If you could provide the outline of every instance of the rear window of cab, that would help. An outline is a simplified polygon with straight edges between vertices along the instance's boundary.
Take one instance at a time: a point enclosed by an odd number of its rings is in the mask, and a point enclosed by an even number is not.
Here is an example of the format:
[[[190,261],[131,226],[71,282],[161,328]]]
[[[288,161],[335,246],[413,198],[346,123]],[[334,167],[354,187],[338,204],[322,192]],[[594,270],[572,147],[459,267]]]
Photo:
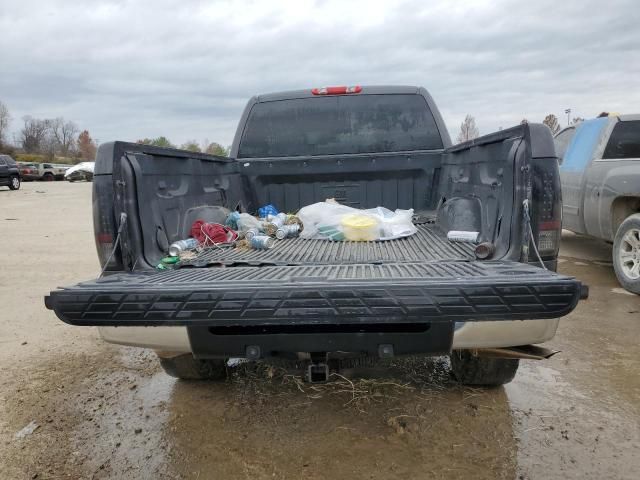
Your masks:
[[[440,149],[444,146],[434,118],[424,97],[416,94],[394,94],[344,95],[291,99],[257,103],[251,109],[239,146],[238,158],[258,158],[349,154]]]

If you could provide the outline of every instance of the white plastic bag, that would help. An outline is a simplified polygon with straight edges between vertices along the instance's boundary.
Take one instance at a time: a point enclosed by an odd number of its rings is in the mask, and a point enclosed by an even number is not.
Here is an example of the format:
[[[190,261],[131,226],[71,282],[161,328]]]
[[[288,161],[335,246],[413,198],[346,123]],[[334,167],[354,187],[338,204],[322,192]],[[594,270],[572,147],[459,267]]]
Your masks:
[[[361,241],[380,240],[389,240],[413,235],[417,230],[412,221],[413,209],[392,211],[384,207],[362,210],[330,202],[320,202],[302,208],[297,215],[305,227],[300,237],[340,241],[345,240]]]
[[[238,232],[243,235],[249,230],[253,228],[262,229],[262,222],[257,219],[251,215],[246,213],[240,213],[237,222],[238,228]]]
[[[363,211],[366,212],[378,218],[380,222],[381,226],[380,236],[379,240],[388,240],[410,236],[417,232],[417,228],[413,225],[412,221],[414,210],[412,209],[407,210],[397,209],[393,211],[381,206]]]

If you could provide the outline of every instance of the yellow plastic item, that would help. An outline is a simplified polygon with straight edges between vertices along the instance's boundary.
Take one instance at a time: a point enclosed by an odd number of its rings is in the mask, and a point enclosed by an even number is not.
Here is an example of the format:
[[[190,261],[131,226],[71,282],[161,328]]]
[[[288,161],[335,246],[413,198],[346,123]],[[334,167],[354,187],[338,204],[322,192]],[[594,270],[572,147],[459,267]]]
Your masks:
[[[366,215],[353,214],[349,214],[342,217],[341,224],[343,228],[346,240],[351,241],[373,241],[378,239],[379,235],[378,221]]]

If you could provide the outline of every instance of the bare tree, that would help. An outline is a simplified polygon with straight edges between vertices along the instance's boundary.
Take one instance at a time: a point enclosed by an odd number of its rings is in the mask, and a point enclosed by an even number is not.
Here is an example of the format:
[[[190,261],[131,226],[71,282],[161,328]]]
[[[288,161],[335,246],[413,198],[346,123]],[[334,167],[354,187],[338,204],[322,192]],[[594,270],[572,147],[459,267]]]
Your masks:
[[[43,121],[46,127],[45,133],[43,138],[40,144],[39,152],[46,156],[47,161],[52,162],[54,161],[56,152],[58,151],[58,143],[54,134],[53,133],[53,124],[54,120],[48,119],[44,119]]]
[[[571,123],[573,125],[575,125],[579,123],[584,121],[584,118],[580,117],[574,117]]]
[[[543,124],[547,125],[551,131],[551,133],[555,135],[560,129],[561,128],[559,124],[558,119],[554,114],[548,114],[543,121]]]
[[[9,111],[7,107],[4,103],[0,101],[0,148],[4,143],[7,135],[10,122],[11,118]]]
[[[522,125],[527,124],[529,123],[527,119],[525,118],[523,118],[520,123]]]
[[[23,119],[24,125],[19,134],[19,142],[26,153],[38,153],[45,147],[45,143],[49,126],[48,121],[34,118],[30,116],[25,116]]]
[[[460,128],[460,132],[458,135],[457,140],[459,143],[474,139],[479,136],[479,131],[476,125],[474,117],[467,114]]]
[[[74,153],[76,142],[76,140],[79,130],[77,126],[74,122],[70,121],[65,122],[61,116],[50,121],[51,134],[55,140],[56,151],[63,157],[67,157]]]

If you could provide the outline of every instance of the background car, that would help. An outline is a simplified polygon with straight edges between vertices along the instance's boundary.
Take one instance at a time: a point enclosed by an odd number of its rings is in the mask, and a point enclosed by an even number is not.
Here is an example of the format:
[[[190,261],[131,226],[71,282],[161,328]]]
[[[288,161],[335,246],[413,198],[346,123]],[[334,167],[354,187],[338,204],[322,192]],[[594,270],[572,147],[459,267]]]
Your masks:
[[[82,162],[78,164],[73,166],[66,170],[64,177],[67,180],[71,182],[83,180],[91,182],[93,179],[93,174],[94,170],[95,162]]]
[[[14,159],[8,155],[0,155],[0,186],[8,186],[12,190],[19,190],[21,183],[21,178],[19,169]]]
[[[556,153],[559,159],[563,201],[563,228],[577,233],[591,236],[613,243],[613,265],[620,284],[628,291],[640,294],[640,114],[632,115],[613,115],[592,119],[567,127],[555,136]]]
[[[38,172],[38,165],[33,163],[18,163],[18,166],[20,173],[22,181],[32,181],[39,180],[40,176]]]
[[[55,164],[47,163],[42,163],[40,164],[35,164],[38,168],[39,179],[46,181],[60,180],[64,180],[64,175],[67,169],[71,167],[70,165]]]

